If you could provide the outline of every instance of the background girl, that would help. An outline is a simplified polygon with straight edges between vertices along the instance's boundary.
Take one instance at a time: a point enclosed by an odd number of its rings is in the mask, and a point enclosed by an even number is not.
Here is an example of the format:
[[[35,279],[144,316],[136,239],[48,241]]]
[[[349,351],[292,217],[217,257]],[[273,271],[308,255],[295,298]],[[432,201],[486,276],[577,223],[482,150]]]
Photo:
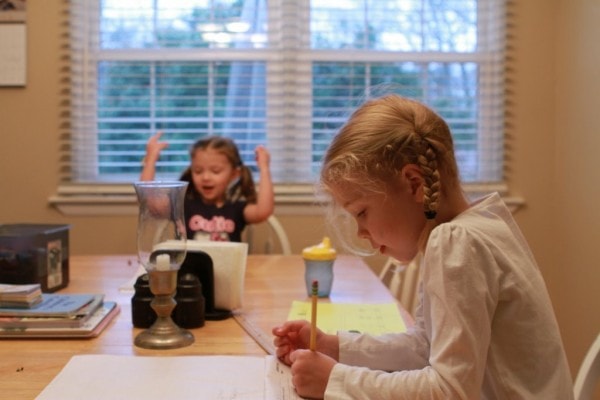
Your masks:
[[[274,212],[274,196],[269,164],[270,156],[266,148],[259,146],[255,150],[257,165],[259,170],[260,190],[257,191],[249,168],[243,164],[238,148],[230,138],[211,136],[198,140],[190,150],[191,165],[183,173],[180,179],[190,183],[186,195],[184,208],[188,239],[204,239],[240,242],[242,232],[247,224],[263,222]],[[154,180],[157,161],[162,150],[168,147],[168,143],[159,141],[163,132],[158,132],[148,140],[140,180]]]

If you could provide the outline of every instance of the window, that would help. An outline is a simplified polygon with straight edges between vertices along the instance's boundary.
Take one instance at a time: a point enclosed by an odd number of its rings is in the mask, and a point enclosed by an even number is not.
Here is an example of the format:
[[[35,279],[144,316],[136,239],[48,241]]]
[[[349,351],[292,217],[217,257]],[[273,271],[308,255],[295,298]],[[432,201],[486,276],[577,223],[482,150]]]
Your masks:
[[[454,136],[463,180],[468,183],[503,182],[504,81],[504,0],[84,0],[70,2],[71,94],[70,141],[66,181],[76,184],[127,183],[138,178],[147,137],[161,129],[170,145],[158,163],[158,177],[176,177],[188,164],[188,146],[202,136],[215,134],[231,137],[238,143],[246,163],[253,166],[255,145],[264,144],[270,149],[274,182],[281,185],[314,183],[322,155],[334,134],[349,114],[366,97],[391,91],[419,99],[437,110],[449,122]]]

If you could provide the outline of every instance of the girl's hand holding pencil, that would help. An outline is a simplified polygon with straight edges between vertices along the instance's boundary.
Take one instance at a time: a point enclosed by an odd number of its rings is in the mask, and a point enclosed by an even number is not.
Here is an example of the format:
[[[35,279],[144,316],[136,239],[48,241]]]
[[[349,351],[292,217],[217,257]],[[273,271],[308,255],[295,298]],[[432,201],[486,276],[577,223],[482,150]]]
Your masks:
[[[275,337],[274,342],[276,349],[276,356],[284,363],[291,366],[291,370],[293,377],[292,381],[298,394],[303,397],[314,398],[323,398],[329,376],[338,359],[339,351],[339,343],[337,335],[327,335],[316,327],[317,316],[318,282],[313,280],[311,297],[312,305],[311,323],[305,320],[286,321],[283,325],[273,328],[272,332]]]

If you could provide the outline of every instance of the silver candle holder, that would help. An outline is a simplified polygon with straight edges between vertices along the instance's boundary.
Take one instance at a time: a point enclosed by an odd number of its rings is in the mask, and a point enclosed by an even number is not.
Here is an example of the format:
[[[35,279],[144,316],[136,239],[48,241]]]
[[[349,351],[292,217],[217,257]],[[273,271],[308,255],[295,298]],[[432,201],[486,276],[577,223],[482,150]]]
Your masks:
[[[186,233],[183,209],[184,198],[188,183],[177,181],[171,182],[152,181],[148,182],[138,182],[134,185],[139,204],[137,239],[138,259],[148,273],[150,291],[155,295],[150,305],[157,315],[157,319],[152,326],[138,334],[133,341],[135,345],[142,348],[155,349],[168,349],[184,347],[194,343],[194,336],[188,331],[177,326],[170,316],[177,302],[174,298],[177,286],[177,273],[186,256]]]

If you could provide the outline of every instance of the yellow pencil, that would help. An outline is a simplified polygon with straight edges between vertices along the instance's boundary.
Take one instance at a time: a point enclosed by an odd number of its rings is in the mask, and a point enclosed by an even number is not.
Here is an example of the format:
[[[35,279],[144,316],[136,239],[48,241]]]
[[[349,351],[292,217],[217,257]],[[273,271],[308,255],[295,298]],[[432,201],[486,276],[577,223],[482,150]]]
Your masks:
[[[318,281],[314,280],[312,283],[312,305],[311,320],[310,343],[310,350],[315,352],[316,348],[316,338],[317,328],[316,324],[317,316],[317,310],[318,288]]]

